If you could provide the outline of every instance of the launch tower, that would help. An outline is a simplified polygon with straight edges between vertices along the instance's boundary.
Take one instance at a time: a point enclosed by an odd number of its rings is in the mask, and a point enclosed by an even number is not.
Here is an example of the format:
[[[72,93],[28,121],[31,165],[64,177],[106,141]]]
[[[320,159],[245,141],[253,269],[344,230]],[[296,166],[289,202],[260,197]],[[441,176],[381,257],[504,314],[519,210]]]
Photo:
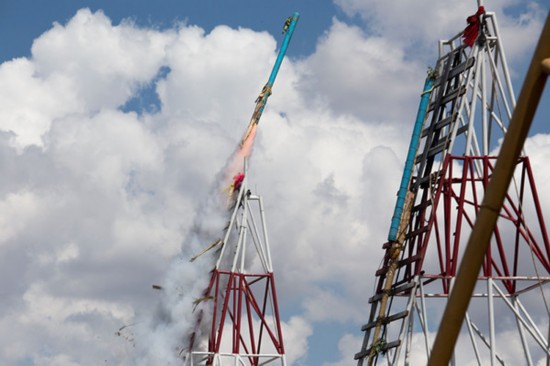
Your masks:
[[[360,350],[355,356],[358,365],[409,365],[426,364],[445,303],[452,289],[459,262],[469,260],[462,257],[464,246],[473,227],[486,188],[493,172],[500,141],[505,134],[516,103],[512,87],[496,16],[480,6],[476,14],[468,17],[468,27],[450,39],[439,42],[439,57],[433,70],[429,71],[420,104],[387,242],[383,244],[384,254],[382,265],[376,272],[375,294],[369,299],[370,309],[367,323],[362,326],[364,340]],[[550,358],[549,340],[548,289],[545,285],[550,281],[550,244],[529,159],[525,154],[516,161],[514,178],[504,202],[485,257],[452,361],[455,365],[474,364],[520,364],[533,365]]]
[[[191,355],[191,365],[224,366],[229,365],[234,366],[285,365],[284,346],[277,302],[276,291],[265,220],[262,198],[251,193],[247,186],[247,178],[243,174],[242,179],[233,186],[230,201],[233,206],[230,222],[226,228],[223,240],[214,244],[219,249],[219,256],[211,275],[210,283],[201,300],[209,304],[208,311],[201,315],[209,318],[206,324],[211,324],[208,340],[208,352],[193,351]]]

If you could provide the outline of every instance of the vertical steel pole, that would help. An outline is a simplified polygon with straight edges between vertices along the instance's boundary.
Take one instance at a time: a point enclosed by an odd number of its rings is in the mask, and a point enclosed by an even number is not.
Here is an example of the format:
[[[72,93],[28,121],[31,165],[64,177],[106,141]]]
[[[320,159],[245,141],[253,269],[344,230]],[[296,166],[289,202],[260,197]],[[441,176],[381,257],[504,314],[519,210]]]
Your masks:
[[[420,291],[420,295],[422,314],[424,325],[424,336],[426,351],[426,353],[429,359],[430,352],[428,335],[429,333],[427,315],[426,309],[425,298],[424,287],[421,280],[419,282]]]
[[[518,316],[517,314],[516,317],[516,322],[518,327],[519,333],[523,348],[526,360],[526,362],[528,366],[532,366],[533,365],[532,360],[527,342],[526,341],[525,335],[524,328],[523,324],[519,321]],[[518,301],[517,296],[513,296],[512,300],[513,306],[519,314],[519,310],[517,305]]]
[[[465,313],[465,318],[470,338],[478,364],[479,365],[481,366],[481,364],[479,352],[475,338],[475,336],[474,332],[472,328],[472,323],[470,318],[469,317],[468,313]]]
[[[496,363],[496,342],[495,337],[494,314],[494,310],[493,287],[493,281],[492,277],[487,279],[488,303],[489,328],[490,346],[490,352],[491,366],[494,366]]]
[[[465,154],[476,154],[472,147],[472,142],[475,131],[473,122],[476,116],[475,111],[477,103],[478,97],[477,93],[483,74],[480,72],[481,66],[484,62],[483,57],[483,53],[479,51],[479,47],[476,43],[471,53],[475,59],[476,57],[478,61],[476,64],[475,72],[469,71],[467,85],[469,84],[471,79],[471,75],[474,74],[474,83],[472,89],[472,99],[469,119],[468,120],[468,131],[465,150]],[[455,139],[456,133],[453,133],[452,141],[456,140]],[[465,100],[466,98],[462,99]],[[482,108],[483,111],[483,105]]]
[[[482,120],[482,147],[483,155],[486,156],[489,154],[488,127],[487,124],[487,113],[488,115],[487,106],[487,96],[486,87],[487,89],[486,80],[487,78],[485,61],[486,57],[486,53],[481,51],[481,57],[482,61],[481,66],[481,82],[482,104],[481,114]],[[487,47],[486,43],[483,47]]]

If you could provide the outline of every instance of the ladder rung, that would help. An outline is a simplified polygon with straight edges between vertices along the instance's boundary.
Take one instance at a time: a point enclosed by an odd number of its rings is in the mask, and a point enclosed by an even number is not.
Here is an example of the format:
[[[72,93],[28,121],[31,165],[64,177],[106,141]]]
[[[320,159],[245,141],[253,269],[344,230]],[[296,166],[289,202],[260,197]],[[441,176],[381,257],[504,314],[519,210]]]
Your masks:
[[[385,266],[379,269],[375,272],[375,276],[377,277],[379,276],[387,273],[389,266]]]
[[[445,139],[436,145],[430,148],[428,152],[428,157],[431,157],[436,155],[442,151],[447,147],[447,140]]]
[[[370,347],[369,350],[364,350],[354,355],[354,359],[357,360],[362,359],[368,356],[370,354],[366,351],[370,351]]]
[[[422,202],[417,205],[413,206],[414,207],[410,210],[413,212],[416,212],[426,208],[430,206],[432,203],[432,201],[428,199]],[[427,177],[420,180],[420,184],[424,183],[424,182],[429,180],[429,177]]]
[[[419,260],[420,259],[420,255],[419,254],[412,256],[402,260],[397,261],[397,266],[398,268],[411,263]],[[389,268],[389,266],[385,266],[375,271],[375,276],[379,277],[378,276],[386,274]]]
[[[443,173],[442,171],[434,171],[433,173],[429,174],[426,175],[420,178],[417,178],[415,183],[416,183],[417,186],[425,186],[430,180],[431,178],[432,182],[434,182],[438,179],[440,178]]]
[[[401,319],[407,316],[409,311],[405,310],[404,311],[394,314],[388,317],[386,317],[381,320],[381,324],[385,325],[396,320]],[[362,326],[361,331],[365,331],[374,327],[377,323],[377,321],[376,320]]]
[[[433,145],[429,147],[427,147],[428,149],[427,155],[425,158],[433,157],[442,151],[448,146],[448,142],[446,138],[448,136],[444,136],[440,138],[440,142],[436,145],[435,146]],[[415,159],[415,164],[417,164],[423,160],[425,151],[424,149]]]
[[[425,225],[411,232],[406,235],[406,239],[409,239],[419,235],[420,234],[427,232],[429,227],[428,225]]]
[[[415,286],[415,282],[409,282],[407,283],[402,285],[391,289],[389,294],[390,296],[394,296],[396,294],[407,291],[411,289]],[[381,292],[371,297],[368,302],[371,303],[378,301],[384,296],[384,292]]]
[[[380,349],[381,352],[385,352],[390,349],[399,346],[401,343],[400,339],[392,342],[387,343],[382,347]],[[356,354],[355,353],[354,359],[357,360],[367,357],[370,353],[370,351],[372,347],[369,347],[369,348]]]
[[[369,303],[373,303],[379,301],[383,296],[383,292],[382,292],[380,293],[379,293],[371,297],[368,301]]]
[[[416,182],[416,183],[419,187],[423,187],[429,182],[431,175],[426,175],[426,176],[419,178]],[[413,207],[413,211],[414,210],[422,205],[422,207],[426,207],[427,206],[426,202],[425,202]]]
[[[448,78],[449,79],[453,78],[464,72],[466,70],[473,66],[475,60],[472,56],[472,58],[468,58],[467,61],[463,62],[452,69],[451,69],[449,73]]]
[[[398,262],[398,266],[401,267],[412,263],[417,261],[421,259],[421,255],[419,254],[415,254],[417,255],[414,255],[405,259],[401,260]]]
[[[443,105],[444,105],[462,95],[466,92],[466,88],[464,87],[459,87],[459,88],[449,91],[442,99],[440,104]]]
[[[396,287],[394,291],[393,289],[393,294],[396,294],[407,291],[415,287],[417,285],[412,281],[406,284]]]
[[[457,136],[460,135],[468,130],[468,125],[464,125],[466,126],[463,126],[458,129],[457,130]]]
[[[441,120],[436,123],[434,128],[435,130],[439,130],[448,125],[452,122],[452,115]],[[428,135],[429,129],[428,131],[427,129],[422,132],[422,138]]]
[[[428,112],[439,108],[444,106],[451,101],[456,99],[457,97],[461,96],[466,92],[467,88],[463,87],[459,87],[447,92],[447,94],[441,97],[442,98],[431,103],[430,104],[427,110]]]

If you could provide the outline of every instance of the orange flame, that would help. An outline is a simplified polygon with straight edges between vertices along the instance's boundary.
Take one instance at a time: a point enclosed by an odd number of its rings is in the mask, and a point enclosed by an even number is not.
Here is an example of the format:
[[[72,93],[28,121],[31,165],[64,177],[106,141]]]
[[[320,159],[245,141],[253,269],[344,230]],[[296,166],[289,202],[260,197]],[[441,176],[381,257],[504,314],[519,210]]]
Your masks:
[[[254,123],[250,125],[245,134],[240,144],[237,149],[233,154],[226,168],[224,176],[224,180],[229,184],[231,183],[233,178],[236,174],[244,172],[244,160],[250,157],[252,151],[255,138],[257,130],[257,124]]]
[[[242,159],[247,158],[251,155],[252,149],[256,134],[258,124],[254,123],[253,125],[248,128],[247,134],[241,144]]]

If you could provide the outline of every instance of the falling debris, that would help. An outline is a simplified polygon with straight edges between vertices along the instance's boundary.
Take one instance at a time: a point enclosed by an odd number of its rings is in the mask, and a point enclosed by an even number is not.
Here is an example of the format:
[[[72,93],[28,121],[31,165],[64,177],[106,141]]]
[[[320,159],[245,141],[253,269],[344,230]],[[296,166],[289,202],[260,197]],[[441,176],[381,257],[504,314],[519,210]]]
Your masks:
[[[193,302],[194,308],[193,306],[193,311],[195,311],[197,307],[197,306],[203,302],[210,300],[212,300],[215,298],[212,296],[203,296],[203,297],[195,299]]]
[[[205,253],[222,243],[223,243],[222,239],[218,239],[212,243],[202,251],[196,255],[191,258],[190,261],[191,262],[195,261],[196,259]]]
[[[134,326],[136,324],[135,323],[131,324],[125,325],[119,328],[115,333],[116,336],[121,337],[132,344],[135,348],[135,340],[134,333],[130,331],[130,328]]]

